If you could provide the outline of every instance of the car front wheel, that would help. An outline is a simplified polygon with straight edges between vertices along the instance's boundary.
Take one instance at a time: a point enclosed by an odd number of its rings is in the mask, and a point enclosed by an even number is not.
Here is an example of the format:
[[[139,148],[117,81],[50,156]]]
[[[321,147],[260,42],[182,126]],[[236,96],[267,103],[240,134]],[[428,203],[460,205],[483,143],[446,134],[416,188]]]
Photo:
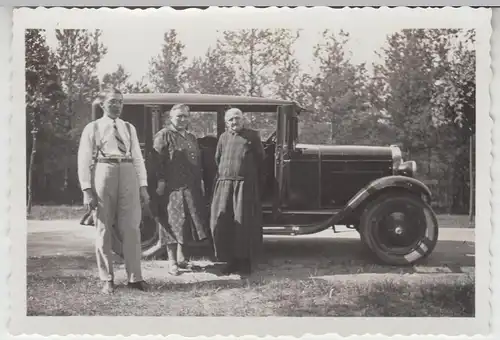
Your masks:
[[[408,194],[400,194],[396,195],[384,195],[371,202],[366,208],[361,218],[360,229],[361,239],[382,263],[392,265],[411,265],[427,257],[435,248],[438,237],[438,222],[435,214],[429,205],[414,195]]]

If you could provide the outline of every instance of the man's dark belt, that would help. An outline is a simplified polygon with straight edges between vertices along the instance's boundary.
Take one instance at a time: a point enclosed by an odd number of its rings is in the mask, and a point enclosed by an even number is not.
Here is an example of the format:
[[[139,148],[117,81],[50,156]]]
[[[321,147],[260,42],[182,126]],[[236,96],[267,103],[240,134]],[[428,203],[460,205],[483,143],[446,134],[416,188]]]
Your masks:
[[[97,162],[100,163],[116,164],[123,163],[131,163],[133,162],[132,158],[99,158],[98,157]]]

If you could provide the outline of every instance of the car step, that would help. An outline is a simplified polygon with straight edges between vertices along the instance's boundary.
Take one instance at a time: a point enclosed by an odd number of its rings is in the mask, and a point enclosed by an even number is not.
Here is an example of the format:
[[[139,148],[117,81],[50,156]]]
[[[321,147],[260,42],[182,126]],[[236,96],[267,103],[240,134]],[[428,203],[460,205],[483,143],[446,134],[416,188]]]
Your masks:
[[[343,209],[319,209],[317,210],[282,210],[279,214],[286,215],[330,215],[330,216],[335,214],[341,211]],[[272,209],[267,208],[269,209],[263,209],[263,213],[269,214],[273,213]]]
[[[263,227],[263,235],[288,235],[292,236],[301,235],[313,234],[319,232],[328,228],[330,226],[326,226],[319,224],[314,224],[310,225],[267,225]]]

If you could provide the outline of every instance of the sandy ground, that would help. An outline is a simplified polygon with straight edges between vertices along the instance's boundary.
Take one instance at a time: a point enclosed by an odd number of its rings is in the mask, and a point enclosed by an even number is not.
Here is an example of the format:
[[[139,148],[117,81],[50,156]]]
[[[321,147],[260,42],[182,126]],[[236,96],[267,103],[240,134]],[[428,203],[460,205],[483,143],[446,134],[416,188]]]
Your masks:
[[[28,224],[27,246],[28,250],[28,256],[83,255],[94,255],[93,241],[94,231],[93,227],[79,225],[78,221],[59,220],[47,221],[30,220]],[[444,257],[449,259],[462,257],[470,253],[474,254],[474,246],[475,240],[474,229],[454,228],[441,228],[437,246],[433,257],[440,258]],[[281,244],[285,245],[296,244],[299,248],[301,243],[308,244],[315,241],[320,242],[331,242],[333,248],[337,242],[359,243],[359,235],[356,231],[340,226],[335,234],[331,229],[315,234],[299,236],[265,236],[265,244]]]
[[[264,240],[267,260],[258,271],[262,277],[313,278],[325,280],[341,280],[345,281],[356,280],[401,279],[412,282],[426,280],[432,277],[432,281],[455,281],[474,273],[475,261],[475,242],[474,229],[454,228],[444,228],[440,230],[439,240],[435,250],[425,262],[417,266],[402,268],[376,265],[363,248],[357,232],[340,226],[337,233],[327,230],[318,234],[297,237],[289,236],[266,236]],[[94,257],[93,235],[93,227],[80,226],[77,221],[28,221],[27,249],[29,257],[58,257],[79,256]],[[166,272],[167,265],[166,261],[143,261],[144,277],[177,282],[196,282],[203,281],[241,279],[236,275],[222,277],[204,270],[196,272],[186,272],[176,277],[169,276]],[[61,263],[61,267],[45,272],[45,275],[96,275],[94,268],[82,269],[80,265],[74,267],[71,263]],[[120,281],[126,279],[122,264],[117,264],[116,279]],[[194,263],[203,268],[213,264],[208,261],[200,259]],[[28,264],[28,272],[32,270]]]

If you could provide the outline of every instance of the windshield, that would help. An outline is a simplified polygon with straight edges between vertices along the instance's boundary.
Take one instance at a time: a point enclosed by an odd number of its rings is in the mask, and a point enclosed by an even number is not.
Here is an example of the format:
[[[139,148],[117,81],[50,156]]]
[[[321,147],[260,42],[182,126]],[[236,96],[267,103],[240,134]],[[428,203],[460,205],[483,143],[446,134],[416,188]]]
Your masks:
[[[300,143],[311,144],[332,144],[331,132],[332,130],[331,123],[327,122],[300,121],[298,125],[298,139]]]
[[[264,141],[268,140],[271,135],[275,132],[277,123],[277,117],[276,112],[256,112],[252,113],[246,113],[248,127],[255,130],[258,130],[261,136],[261,140]]]
[[[268,129],[264,131],[262,130],[260,131],[261,139],[263,142],[268,140],[271,136],[277,130],[273,129]]]

